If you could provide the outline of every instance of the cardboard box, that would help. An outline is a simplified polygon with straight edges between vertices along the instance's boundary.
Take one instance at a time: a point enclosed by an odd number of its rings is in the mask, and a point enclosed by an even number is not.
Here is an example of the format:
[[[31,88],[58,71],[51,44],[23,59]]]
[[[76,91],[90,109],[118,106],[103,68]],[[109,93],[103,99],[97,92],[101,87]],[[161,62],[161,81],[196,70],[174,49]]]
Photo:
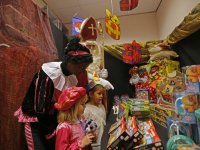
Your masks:
[[[149,105],[150,104],[149,100],[142,99],[134,98],[129,98],[128,100],[128,104],[131,105]]]
[[[123,146],[124,145],[127,143],[130,138],[130,134],[126,128],[125,126],[121,126],[117,128],[113,133],[114,134],[111,134],[109,139],[108,142],[107,146],[107,150],[112,150],[121,149]]]
[[[129,120],[128,118],[127,124],[127,128],[130,134],[130,138],[128,142],[126,142],[126,144],[120,149],[130,150],[128,149],[133,149],[134,145],[135,147],[143,137],[143,135],[139,128],[138,127],[138,123],[136,118],[135,117],[134,115],[133,118],[132,116]]]
[[[169,108],[165,108],[160,106],[156,104],[151,104],[150,107],[151,111],[155,111],[161,113],[165,116],[167,117],[168,116],[175,116],[175,114],[174,110],[173,110]]]
[[[154,143],[156,143],[160,142],[160,144],[156,144],[157,146],[159,146],[157,145],[162,146],[161,140],[160,139],[155,130],[156,129],[149,129],[149,131],[148,129],[144,135],[143,139],[139,142],[140,144],[140,145],[135,147],[134,149],[137,150],[141,149],[145,149],[149,148],[147,149],[151,149],[156,146],[155,145]]]
[[[110,135],[122,124],[124,124],[125,126],[126,122],[124,121],[125,117],[122,117],[120,120],[113,124],[111,126],[108,133]]]

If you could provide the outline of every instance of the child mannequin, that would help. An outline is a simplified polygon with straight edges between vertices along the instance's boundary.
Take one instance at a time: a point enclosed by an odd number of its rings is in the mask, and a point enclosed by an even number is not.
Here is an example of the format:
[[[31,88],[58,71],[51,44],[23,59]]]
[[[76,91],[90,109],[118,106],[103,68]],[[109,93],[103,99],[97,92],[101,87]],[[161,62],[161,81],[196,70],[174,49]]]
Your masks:
[[[84,88],[80,87],[71,87],[67,89],[60,95],[60,96],[57,103],[53,105],[55,106],[55,108],[59,110],[58,117],[58,121],[59,125],[57,126],[56,133],[56,145],[55,149],[58,150],[65,150],[69,149],[71,150],[88,149],[93,140],[96,140],[97,136],[98,135],[90,133],[86,135],[85,131],[84,122],[84,118],[82,114],[84,113],[85,107],[85,103],[87,102],[87,98],[86,91]]]
[[[98,81],[98,79],[96,80],[94,79],[93,81],[89,81],[89,85],[86,88],[88,92],[89,98],[88,104],[87,102],[86,107],[84,114],[85,119],[91,119],[95,121],[97,125],[97,130],[98,138],[96,142],[101,145],[101,138],[103,134],[104,128],[104,127],[106,124],[106,113],[105,108],[101,102],[103,98],[104,88]],[[100,146],[96,149],[101,149]]]

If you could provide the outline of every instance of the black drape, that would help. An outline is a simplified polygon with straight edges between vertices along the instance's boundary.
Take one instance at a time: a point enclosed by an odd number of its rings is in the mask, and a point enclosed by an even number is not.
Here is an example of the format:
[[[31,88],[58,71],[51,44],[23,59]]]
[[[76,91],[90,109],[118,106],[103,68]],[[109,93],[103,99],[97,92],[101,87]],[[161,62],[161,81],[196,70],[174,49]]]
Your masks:
[[[172,48],[179,56],[176,60],[180,62],[180,67],[186,66],[189,65],[193,65],[200,64],[200,30],[197,31],[189,36],[180,41],[173,45],[172,44]]]
[[[108,71],[108,76],[107,80],[114,86],[114,90],[110,90],[108,91],[109,99],[109,110],[112,108],[113,104],[113,98],[115,95],[119,95],[120,96],[128,93],[129,97],[133,98],[133,97],[135,90],[134,86],[131,86],[129,83],[129,78],[131,78],[131,75],[129,75],[129,69],[134,66],[133,65],[127,64],[120,60],[114,57],[108,53],[106,52],[104,52],[105,64],[105,69],[109,70]]]
[[[67,37],[65,34],[63,34],[61,30],[59,30],[50,20],[50,24],[53,35],[55,41],[56,47],[58,51],[59,61],[63,61],[64,52],[64,48],[65,48],[68,42]]]

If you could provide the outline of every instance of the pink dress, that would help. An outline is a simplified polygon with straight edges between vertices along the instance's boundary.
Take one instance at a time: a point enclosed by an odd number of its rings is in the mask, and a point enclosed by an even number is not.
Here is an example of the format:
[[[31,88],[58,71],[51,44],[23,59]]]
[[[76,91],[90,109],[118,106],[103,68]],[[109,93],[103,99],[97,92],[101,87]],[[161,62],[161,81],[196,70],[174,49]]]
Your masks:
[[[80,121],[76,121],[78,122],[74,124],[69,124],[68,122],[64,122],[61,124],[57,126],[56,133],[56,143],[55,150],[82,150],[81,146],[81,142],[84,137],[85,137],[85,133],[81,125]],[[82,122],[85,127],[85,125],[84,118],[82,115]]]

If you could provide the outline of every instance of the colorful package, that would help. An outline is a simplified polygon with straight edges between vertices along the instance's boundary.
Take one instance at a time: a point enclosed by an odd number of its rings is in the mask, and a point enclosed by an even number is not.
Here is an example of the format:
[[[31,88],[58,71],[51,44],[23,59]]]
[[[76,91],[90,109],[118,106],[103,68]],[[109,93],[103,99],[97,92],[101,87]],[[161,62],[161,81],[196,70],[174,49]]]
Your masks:
[[[156,90],[157,100],[157,104],[171,106],[169,107],[174,108],[173,103],[174,105],[174,99],[172,95],[173,92],[180,92],[184,90],[182,75],[183,74],[179,72],[180,75],[178,76],[176,76],[168,77],[162,80],[156,80]],[[177,74],[179,74],[175,72],[174,72],[172,73]]]
[[[143,134],[144,134],[150,129],[155,129],[153,122],[150,120],[148,121],[144,121],[146,122],[139,123],[139,125],[138,125]]]
[[[121,124],[125,125],[126,122],[124,121],[125,117],[122,117],[120,120],[113,124],[111,126],[108,133],[110,136]]]
[[[141,99],[149,100],[149,89],[137,89],[135,90],[136,94],[136,98]]]
[[[194,66],[190,66],[182,67],[182,69],[184,76],[184,87],[187,92],[200,92],[200,79],[199,81],[200,75],[200,65],[192,65]]]
[[[130,134],[130,138],[128,142],[126,142],[126,144],[122,147],[126,150],[133,149],[133,147],[137,145],[139,141],[143,138],[143,135],[141,131],[139,130],[138,125],[137,119],[136,119],[134,115],[133,117],[129,118],[126,125],[127,125],[127,128]]]
[[[128,131],[125,127],[126,126],[121,124],[120,127],[117,128],[113,133],[112,135],[111,133],[109,140],[108,139],[107,150],[121,149],[122,148],[124,144],[126,144],[130,138],[130,135]]]
[[[175,111],[176,115],[179,119],[181,122],[186,123],[192,124],[196,124],[197,121],[195,115],[195,111],[198,107],[197,98],[196,99],[196,94],[192,94],[183,92],[178,92],[173,94],[175,95],[174,97],[176,98],[175,105]]]
[[[124,115],[127,119],[128,118],[129,110],[129,104],[123,101],[119,104],[119,110],[118,119],[122,118]]]
[[[149,83],[151,83],[155,80],[158,80],[162,78],[160,77],[166,76],[170,73],[176,70],[180,71],[180,66],[178,61],[174,61],[165,59],[163,60],[155,61],[151,61],[149,64],[148,71],[149,79],[150,77]]]
[[[149,100],[143,99],[133,98],[129,98],[128,100],[128,104],[133,105],[149,105],[150,104]]]
[[[106,9],[106,13],[108,17],[105,17],[106,27],[106,31],[113,39],[118,40],[120,39],[120,29],[119,25],[120,23],[118,19],[114,14],[112,17],[112,15],[108,9]]]
[[[138,147],[146,145],[149,145],[153,143],[160,142],[161,141],[158,135],[157,136],[157,131],[156,133],[155,129],[151,129],[151,128],[145,132],[143,139],[138,143],[142,144],[139,146]]]
[[[123,11],[129,11],[137,7],[138,5],[138,0],[121,0],[120,3],[120,10]]]
[[[156,89],[148,85],[142,84],[144,85],[135,85],[135,89],[148,89],[149,91],[149,99],[151,104],[155,104],[154,103],[156,104],[157,102]]]

